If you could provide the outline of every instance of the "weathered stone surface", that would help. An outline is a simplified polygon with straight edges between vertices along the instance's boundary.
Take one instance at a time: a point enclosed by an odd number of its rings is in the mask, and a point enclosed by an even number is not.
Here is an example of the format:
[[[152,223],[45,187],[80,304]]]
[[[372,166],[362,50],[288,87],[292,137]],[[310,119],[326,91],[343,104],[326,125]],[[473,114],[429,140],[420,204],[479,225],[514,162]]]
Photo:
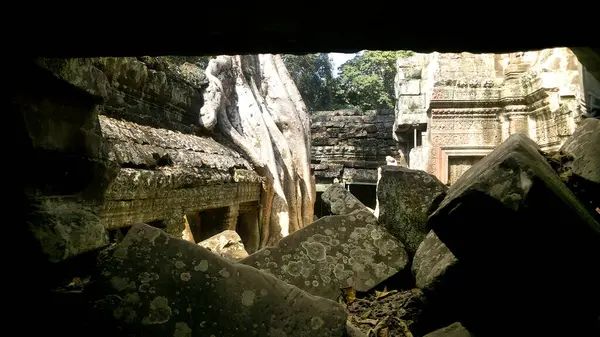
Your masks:
[[[134,225],[122,242],[108,251],[99,264],[103,277],[97,281],[100,285],[96,291],[95,312],[96,328],[105,330],[106,335],[117,336],[278,336],[343,336],[346,328],[346,314],[340,305],[332,301],[311,295],[251,267],[231,263],[204,249],[189,242],[177,239],[147,225]]]
[[[542,50],[502,54],[446,53],[414,54],[407,58],[398,58],[396,66],[395,90],[396,94],[394,136],[400,141],[415,137],[404,153],[410,154],[409,163],[411,168],[423,170],[436,176],[444,183],[453,184],[467,169],[514,133],[524,133],[538,143],[543,151],[556,151],[574,131],[576,123],[582,113],[590,110],[593,97],[598,97],[598,87],[586,80],[585,72],[577,58],[569,48],[552,48]]]
[[[174,65],[161,58],[91,58],[87,59],[39,59],[26,68],[30,80],[15,93],[13,108],[24,116],[23,132],[32,145],[26,158],[31,158],[28,166],[45,168],[38,174],[33,174],[28,187],[32,194],[48,196],[65,195],[80,195],[98,215],[102,224],[108,229],[127,227],[138,222],[159,224],[172,235],[180,235],[185,227],[184,214],[246,202],[259,201],[262,180],[253,170],[252,165],[231,147],[208,137],[194,135],[201,101],[200,90],[206,81],[202,70],[191,64]],[[47,162],[57,163],[48,167]]]
[[[240,237],[234,230],[226,230],[207,239],[198,243],[198,245],[207,249],[219,255],[232,261],[238,261],[249,256]]]
[[[333,184],[323,193],[322,198],[323,202],[329,207],[332,214],[337,215],[346,215],[351,213],[355,211],[366,209],[366,206],[359,201],[356,197],[346,190],[342,184]]]
[[[463,327],[461,323],[457,322],[443,328],[435,331],[428,334],[423,337],[474,337],[465,327]]]
[[[599,276],[593,267],[600,259],[600,226],[561,181],[541,154],[537,145],[524,135],[512,135],[500,146],[466,172],[449,190],[441,205],[429,218],[429,225],[458,259],[462,270],[461,279],[462,292],[456,309],[474,334],[484,331],[483,335],[498,336],[509,334],[512,329],[501,322],[503,314],[510,312],[512,325],[519,326],[521,333],[584,335],[590,331],[598,314],[597,304],[600,300]],[[569,289],[565,296],[556,296],[556,289]]]
[[[35,206],[32,213],[28,214],[26,221],[29,229],[40,244],[41,251],[46,254],[49,261],[56,262],[108,245],[108,235],[97,215],[92,212],[89,208],[75,201],[63,200],[59,198],[45,198],[33,201]]]
[[[600,184],[600,120],[589,118],[582,121],[571,137],[565,143],[560,150],[570,154],[574,156],[571,169],[573,173],[587,180]]]
[[[438,282],[443,282],[443,278],[446,271],[458,262],[456,258],[448,248],[437,236],[434,231],[430,231],[421,243],[414,256],[412,263],[412,272],[415,277],[417,287],[421,289],[433,290]]]
[[[233,150],[209,138],[185,134],[165,129],[158,129],[104,116],[99,116],[101,131],[106,143],[109,160],[120,168],[115,178],[109,184],[103,196],[105,201],[100,207],[99,213],[106,227],[111,228],[127,226],[137,222],[167,221],[167,229],[172,236],[181,233],[184,227],[183,215],[187,212],[220,207],[245,202],[260,200],[260,176],[253,171],[250,163]]]
[[[379,208],[379,223],[387,229],[389,233],[395,236],[404,243],[407,250],[410,254],[414,254],[422,241],[429,231],[426,225],[427,219],[430,214],[445,195],[448,188],[435,177],[423,171],[413,170],[404,167],[388,165],[381,167],[381,177],[378,182],[377,189],[377,196]]]
[[[284,281],[316,295],[335,300],[340,294],[340,288],[350,286],[359,291],[366,291],[405,268],[408,262],[408,257],[401,243],[379,226],[371,212],[365,208],[346,215],[325,216],[308,226],[282,239],[276,246],[262,249],[240,262],[272,274]]]
[[[389,110],[366,111],[362,112],[357,110],[337,110],[335,111],[319,111],[311,113],[311,128],[312,160],[320,163],[315,166],[315,175],[317,182],[332,178],[337,178],[341,180],[375,182],[376,178],[376,167],[384,164],[386,155],[397,156],[398,144],[391,136],[394,118],[393,111]],[[333,168],[336,164],[341,166],[337,172]],[[332,169],[325,169],[328,165]]]
[[[38,59],[37,63],[60,78],[94,95],[105,98],[104,113],[114,117],[125,118],[135,123],[190,133],[194,131],[202,101],[201,88],[208,83],[202,69],[192,64],[177,65],[167,61],[163,58],[145,58],[141,60],[131,57],[108,57],[104,58],[70,59]]]

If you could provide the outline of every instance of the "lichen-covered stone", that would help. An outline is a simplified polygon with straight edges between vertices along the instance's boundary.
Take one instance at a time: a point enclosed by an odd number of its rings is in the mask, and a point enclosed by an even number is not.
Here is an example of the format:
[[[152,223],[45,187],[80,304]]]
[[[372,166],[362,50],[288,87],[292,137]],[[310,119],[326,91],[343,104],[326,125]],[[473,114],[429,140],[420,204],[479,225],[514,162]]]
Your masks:
[[[48,190],[48,194],[82,194],[107,229],[126,227],[138,222],[159,223],[171,234],[179,235],[185,227],[184,214],[246,202],[253,202],[260,199],[262,180],[250,163],[232,148],[209,137],[195,135],[198,114],[203,101],[200,89],[207,83],[203,70],[189,63],[175,64],[166,58],[109,58],[37,59],[32,71],[32,88],[16,96],[15,101],[23,112],[26,131],[34,149],[32,164],[38,165],[59,158],[54,168],[44,168],[31,190]],[[36,99],[29,98],[32,92],[36,93]],[[38,81],[40,88],[33,88]]]
[[[249,256],[240,237],[234,230],[226,230],[198,243],[198,245],[207,249],[219,255],[232,261],[238,261]]]
[[[524,135],[517,134],[511,136],[500,146],[472,167],[451,187],[437,210],[430,216],[428,224],[458,259],[461,267],[460,282],[447,285],[451,288],[461,286],[462,292],[454,312],[461,312],[461,320],[475,334],[493,331],[495,336],[510,335],[512,327],[506,326],[502,317],[509,311],[512,325],[518,326],[523,334],[584,335],[590,331],[597,315],[597,305],[600,301],[600,278],[595,267],[600,259],[600,226],[565,185],[540,153],[538,145]],[[569,289],[565,296],[556,296],[557,289]]]
[[[27,215],[27,224],[29,229],[40,244],[40,248],[51,262],[59,262],[68,258],[108,245],[108,235],[99,218],[87,207],[77,202],[58,198],[45,198],[34,201],[35,205],[33,212]]]
[[[600,120],[589,118],[582,121],[571,137],[567,139],[564,145],[562,146],[561,151],[571,154],[574,158],[571,167],[572,173],[578,175],[583,178],[595,183],[600,184]]]
[[[429,214],[434,211],[436,206],[445,195],[448,188],[435,177],[423,171],[413,170],[404,167],[387,165],[380,168],[381,176],[377,185],[377,197],[379,209],[378,219],[380,224],[405,244],[406,250],[413,255],[429,231],[426,224]]]
[[[414,256],[411,269],[416,281],[417,288],[433,291],[436,285],[443,281],[443,278],[448,269],[455,265],[458,261],[448,248],[437,236],[434,231],[430,231],[421,243]]]
[[[262,179],[253,169],[250,163],[238,153],[208,137],[201,137],[164,129],[155,128],[105,116],[99,116],[99,123],[106,145],[109,161],[120,168],[103,193],[105,201],[100,207],[99,213],[106,227],[113,228],[128,226],[136,222],[167,221],[169,233],[176,235],[184,229],[183,215],[187,212],[227,206],[232,204],[259,200]]]
[[[396,273],[407,267],[408,257],[402,244],[378,225],[376,219],[370,211],[365,208],[346,215],[325,216],[310,225],[285,237],[274,247],[268,247],[256,252],[240,262],[257,268],[313,294],[335,300],[340,294],[340,288],[350,286],[359,291],[367,291]]]
[[[357,198],[344,188],[343,184],[332,184],[322,195],[322,199],[325,204],[329,207],[332,214],[337,215],[346,215],[351,213],[355,211],[366,209],[366,206],[360,202]]]
[[[311,113],[311,158],[318,163],[314,165],[314,169],[316,181],[324,183],[334,178],[350,181],[376,182],[376,167],[385,164],[385,156],[397,156],[399,144],[392,137],[392,131],[394,120],[393,110],[362,111],[351,109],[352,110],[318,111]]]
[[[461,323],[457,322],[448,326],[430,333],[423,337],[474,337]]]
[[[331,336],[342,337],[346,329],[346,314],[340,305],[332,301],[312,295],[248,266],[232,263],[192,243],[174,238],[155,228],[142,224],[132,227],[123,241],[106,252],[99,262],[102,273],[95,291],[94,312],[93,317],[95,329],[101,329],[108,336],[190,336]]]

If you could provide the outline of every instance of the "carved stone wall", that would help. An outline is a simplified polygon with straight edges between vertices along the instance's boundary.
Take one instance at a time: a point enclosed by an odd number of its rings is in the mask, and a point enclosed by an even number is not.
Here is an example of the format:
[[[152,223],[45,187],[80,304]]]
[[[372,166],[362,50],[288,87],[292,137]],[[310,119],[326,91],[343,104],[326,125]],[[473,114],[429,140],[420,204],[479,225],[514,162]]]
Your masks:
[[[425,170],[435,175],[444,182],[465,168],[450,167],[449,162],[462,162],[457,157],[475,158],[484,156],[513,133],[524,133],[537,142],[544,151],[557,150],[574,130],[581,114],[590,110],[585,104],[599,90],[592,85],[583,83],[581,66],[572,52],[567,48],[554,48],[538,51],[507,54],[439,54],[418,54],[406,59],[399,59],[397,63],[396,92],[398,102],[395,113],[394,132],[396,138],[400,138],[408,127],[418,125],[427,132],[421,132],[421,144],[412,144],[409,156],[410,168]]]
[[[312,167],[314,171],[317,184],[330,184],[336,179],[340,182],[356,182],[377,183],[377,167],[386,164],[386,155],[399,159],[399,143],[391,138],[394,120],[393,110],[382,110],[361,112],[357,110],[339,110],[337,111],[320,111],[312,113],[311,120]]]
[[[32,179],[27,180],[26,195],[37,203],[44,203],[51,199],[56,205],[69,204],[71,208],[88,210],[105,230],[119,229],[141,222],[149,223],[162,228],[171,234],[181,236],[186,222],[184,215],[205,210],[226,207],[233,212],[223,219],[225,228],[236,228],[237,205],[242,203],[258,205],[260,198],[262,180],[249,162],[217,134],[211,136],[195,134],[199,110],[202,105],[202,90],[207,83],[202,70],[188,63],[178,65],[161,58],[145,58],[46,59],[26,62],[22,65],[27,79],[15,85],[12,108],[15,114],[22,116],[23,133],[28,140],[27,167],[36,172],[27,173]]]

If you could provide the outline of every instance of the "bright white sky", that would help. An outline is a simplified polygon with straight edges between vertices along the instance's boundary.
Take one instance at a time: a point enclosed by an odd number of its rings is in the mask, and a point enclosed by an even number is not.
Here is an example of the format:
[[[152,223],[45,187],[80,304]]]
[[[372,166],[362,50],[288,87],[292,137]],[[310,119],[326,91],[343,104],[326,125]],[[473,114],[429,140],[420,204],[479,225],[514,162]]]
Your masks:
[[[340,66],[348,60],[354,58],[356,54],[356,53],[347,54],[343,53],[329,53],[329,56],[332,60],[333,69],[333,73],[334,77],[337,77],[338,73],[338,67]]]

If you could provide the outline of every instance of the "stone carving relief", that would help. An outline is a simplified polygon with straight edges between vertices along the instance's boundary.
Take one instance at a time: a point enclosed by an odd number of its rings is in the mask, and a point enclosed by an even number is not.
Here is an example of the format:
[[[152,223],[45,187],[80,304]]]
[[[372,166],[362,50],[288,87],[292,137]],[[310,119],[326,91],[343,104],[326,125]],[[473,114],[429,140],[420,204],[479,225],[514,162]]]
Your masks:
[[[455,146],[492,149],[513,133],[523,133],[536,140],[543,150],[550,150],[559,147],[566,137],[572,133],[576,125],[576,117],[580,109],[575,102],[578,97],[582,105],[586,102],[582,80],[582,68],[574,54],[567,48],[554,48],[545,50],[505,54],[416,54],[409,59],[399,60],[397,66],[404,74],[397,77],[397,90],[396,125],[415,123],[426,123],[430,141],[427,148],[409,150],[419,164],[427,168],[428,172],[441,177],[439,170],[443,167],[448,167],[447,158],[440,157],[439,152],[442,147]],[[408,84],[408,68],[411,74],[421,73],[419,86],[412,82]],[[420,90],[409,90],[416,87]]]

